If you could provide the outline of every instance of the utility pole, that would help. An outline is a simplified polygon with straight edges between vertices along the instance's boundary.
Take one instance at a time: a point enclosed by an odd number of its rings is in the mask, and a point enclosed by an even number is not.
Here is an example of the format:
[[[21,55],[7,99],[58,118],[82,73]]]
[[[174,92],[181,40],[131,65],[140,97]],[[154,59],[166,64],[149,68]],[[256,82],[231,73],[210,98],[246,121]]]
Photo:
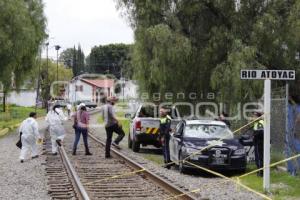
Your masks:
[[[42,49],[40,49],[40,55],[39,62],[40,60],[39,64],[38,73],[37,88],[36,95],[37,95],[36,98],[35,109],[35,113],[37,110],[37,105],[39,98],[40,83],[40,69],[42,62],[41,61],[41,57]]]
[[[57,52],[57,71],[56,78],[56,82],[58,82],[58,52],[61,47],[62,46],[56,45],[55,44],[55,49]],[[59,83],[56,83],[57,87],[57,96],[59,93],[58,90],[59,92],[58,84]]]
[[[49,67],[48,54],[49,42],[48,42],[44,45],[46,45],[46,73],[47,71],[46,75],[47,73],[46,82],[46,110],[48,114],[49,108],[48,102],[49,100],[49,91],[50,93],[49,88],[50,88],[49,83]]]

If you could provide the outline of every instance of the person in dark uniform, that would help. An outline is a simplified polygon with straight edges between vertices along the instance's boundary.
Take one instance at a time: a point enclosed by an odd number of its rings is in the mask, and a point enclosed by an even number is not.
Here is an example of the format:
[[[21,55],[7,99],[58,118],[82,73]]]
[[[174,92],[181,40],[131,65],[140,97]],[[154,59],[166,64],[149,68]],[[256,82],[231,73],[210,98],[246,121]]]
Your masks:
[[[159,129],[160,133],[160,137],[162,140],[163,150],[163,154],[165,166],[168,169],[170,169],[171,165],[169,146],[170,136],[171,118],[167,113],[167,110],[163,108],[161,108],[160,111],[160,127]]]
[[[261,117],[262,115],[262,113],[258,112],[256,112],[254,113],[256,118],[260,118],[260,119],[255,122],[253,128],[253,139],[255,155],[255,162],[258,169],[263,167],[264,146],[264,121]],[[263,176],[263,172],[262,170],[258,172],[257,175],[261,177]]]
[[[219,115],[219,120],[224,122],[228,127],[229,129],[231,126],[231,125],[228,119],[227,118],[229,117],[227,113],[223,112]]]

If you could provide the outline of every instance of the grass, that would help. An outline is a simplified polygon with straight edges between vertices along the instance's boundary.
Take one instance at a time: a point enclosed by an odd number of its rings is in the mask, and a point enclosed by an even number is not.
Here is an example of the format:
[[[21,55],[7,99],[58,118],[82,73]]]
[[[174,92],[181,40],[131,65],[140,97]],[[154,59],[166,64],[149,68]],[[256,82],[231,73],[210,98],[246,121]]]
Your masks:
[[[125,113],[122,111],[118,111],[117,113],[116,111],[116,116],[118,120],[119,120],[122,125],[124,131],[127,136],[129,133],[130,126],[130,122],[129,119],[125,118]],[[98,123],[100,124],[104,124],[104,120],[102,116],[99,116],[97,120]],[[122,103],[123,108],[125,108],[128,106]],[[116,106],[120,106],[119,104]]]
[[[22,107],[14,105],[8,105],[7,110],[7,112],[1,112],[0,115],[0,129],[6,128],[19,123],[23,121],[26,117],[27,118],[30,112],[35,112],[35,108],[33,107]],[[46,113],[45,109],[37,109],[37,111],[38,117],[43,116],[46,114]],[[2,106],[1,104],[0,106]]]
[[[279,171],[275,169],[272,169],[271,172],[270,178],[271,184],[270,189],[271,187],[271,193],[270,197],[275,200],[289,200],[287,199],[293,200],[300,199],[300,178],[299,176],[295,177],[291,176],[286,172]],[[263,193],[263,178],[255,176],[257,175],[255,174],[244,177],[240,179],[243,184],[244,184],[257,191]],[[255,169],[254,165],[249,166],[249,171]]]

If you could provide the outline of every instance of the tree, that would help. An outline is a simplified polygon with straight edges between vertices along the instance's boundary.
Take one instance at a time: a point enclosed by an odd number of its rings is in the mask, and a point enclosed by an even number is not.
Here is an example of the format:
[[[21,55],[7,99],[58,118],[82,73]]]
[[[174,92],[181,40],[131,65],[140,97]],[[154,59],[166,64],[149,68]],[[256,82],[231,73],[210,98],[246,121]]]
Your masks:
[[[5,97],[7,93],[11,88],[13,83],[17,89],[22,84],[26,77],[35,66],[36,68],[36,60],[39,50],[39,48],[46,36],[45,30],[46,24],[45,25],[46,20],[43,11],[43,5],[41,0],[28,0],[24,1],[14,0],[4,0],[0,2],[0,42],[1,46],[0,51],[0,68],[1,72],[0,76],[0,80],[3,86],[3,91],[4,95],[3,102],[3,109],[5,112]]]
[[[258,99],[262,93],[262,82],[246,81],[240,82],[239,69],[297,69],[299,78],[300,61],[294,58],[299,55],[300,27],[300,1],[272,0],[267,1],[255,0],[241,0],[241,5],[236,7],[235,0],[223,1],[206,0],[202,1],[183,1],[173,0],[151,1],[119,0],[119,6],[127,16],[135,32],[136,43],[133,48],[133,65],[135,74],[142,91],[164,93],[165,91],[190,93],[200,91],[204,93],[214,91],[217,96],[216,101],[226,103],[229,112],[236,103]],[[199,96],[196,101],[204,100]],[[279,82],[278,86],[284,84]]]
[[[84,54],[81,49],[81,47],[82,46],[78,45],[78,49],[74,48],[69,48],[63,51],[60,56],[60,60],[62,60],[65,66],[69,67],[67,68],[72,68],[74,76],[77,76],[84,72],[87,72],[88,70],[85,66],[84,59],[85,61],[85,57]]]
[[[100,45],[93,48],[92,49],[90,54],[87,58],[88,67],[92,73],[111,74],[118,78],[125,75],[126,74],[130,76],[130,70],[128,66],[129,65],[130,55],[130,45],[122,44],[110,44],[108,45]]]
[[[44,103],[42,104],[45,106],[47,105],[47,101],[49,100],[50,89],[52,84],[56,81],[56,75],[57,65],[54,61],[48,60],[48,69],[47,68],[47,60],[43,59],[39,64],[40,64],[40,68],[34,68],[31,72],[31,74],[28,80],[32,80],[30,85],[35,88],[36,84],[35,77],[40,77],[40,82],[39,80],[40,86],[40,96]],[[58,77],[58,81],[69,81],[72,79],[73,75],[72,69],[65,68],[64,65],[59,64],[58,68],[58,72],[59,76]],[[57,96],[57,86],[59,85],[53,85],[54,89],[53,91]],[[40,71],[40,75],[39,74]]]

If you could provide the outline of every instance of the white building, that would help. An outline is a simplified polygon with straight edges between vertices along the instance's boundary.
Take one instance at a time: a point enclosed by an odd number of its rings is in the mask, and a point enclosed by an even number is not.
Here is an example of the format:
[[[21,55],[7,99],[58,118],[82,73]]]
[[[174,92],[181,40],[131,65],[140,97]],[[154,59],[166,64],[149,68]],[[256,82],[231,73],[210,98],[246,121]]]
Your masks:
[[[36,102],[36,98],[37,94],[36,90],[20,90],[19,92],[13,91],[9,92],[6,98],[6,102],[9,104],[15,104],[18,106],[30,107],[35,106]]]
[[[68,94],[66,94],[71,103],[73,103],[77,101],[88,100],[93,102],[99,104],[100,102],[101,97],[106,96],[113,96],[114,94],[115,84],[113,79],[91,79],[79,78],[79,77],[72,80],[69,86],[69,90]]]

